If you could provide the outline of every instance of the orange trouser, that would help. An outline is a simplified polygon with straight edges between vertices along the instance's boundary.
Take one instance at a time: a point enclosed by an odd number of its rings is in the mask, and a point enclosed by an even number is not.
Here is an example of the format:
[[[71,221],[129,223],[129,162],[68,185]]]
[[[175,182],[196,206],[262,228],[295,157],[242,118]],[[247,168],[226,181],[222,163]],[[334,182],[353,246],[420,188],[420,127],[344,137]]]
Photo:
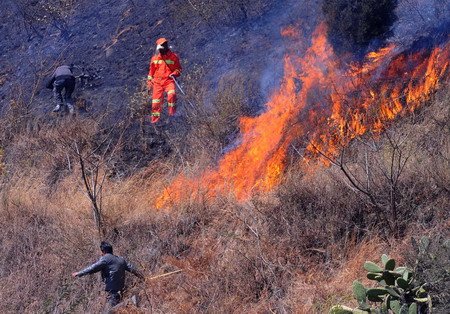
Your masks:
[[[167,79],[161,79],[155,78],[153,81],[152,106],[152,120],[159,120],[161,113],[162,106],[164,99],[164,90],[167,94],[169,111],[170,116],[171,115],[175,114],[176,108],[176,93],[175,84],[173,80],[169,78]]]

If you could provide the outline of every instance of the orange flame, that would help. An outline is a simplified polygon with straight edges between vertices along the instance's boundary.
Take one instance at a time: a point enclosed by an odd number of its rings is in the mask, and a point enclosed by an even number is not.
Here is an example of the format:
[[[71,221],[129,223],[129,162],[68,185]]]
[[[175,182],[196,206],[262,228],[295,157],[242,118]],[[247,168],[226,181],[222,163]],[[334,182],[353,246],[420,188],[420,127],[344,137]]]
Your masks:
[[[430,54],[426,50],[412,54],[402,54],[394,44],[368,54],[363,62],[351,64],[346,71],[338,67],[331,45],[327,41],[325,25],[320,25],[313,34],[311,45],[301,57],[293,53],[287,53],[284,59],[284,77],[278,92],[274,94],[266,105],[267,111],[258,117],[243,117],[240,121],[240,144],[221,159],[215,169],[208,169],[201,175],[196,178],[189,178],[182,175],[176,178],[157,200],[156,206],[160,208],[173,201],[177,202],[185,196],[190,199],[202,196],[210,197],[220,194],[229,193],[242,200],[247,199],[254,193],[270,191],[282,181],[287,152],[294,139],[309,139],[309,144],[305,148],[306,158],[310,158],[316,154],[318,150],[330,157],[335,156],[340,148],[354,138],[370,132],[377,134],[383,131],[387,124],[401,114],[413,111],[437,89],[440,81],[447,78],[450,53],[450,44],[435,48]],[[301,37],[301,31],[291,27],[283,30],[284,35],[291,37]]]

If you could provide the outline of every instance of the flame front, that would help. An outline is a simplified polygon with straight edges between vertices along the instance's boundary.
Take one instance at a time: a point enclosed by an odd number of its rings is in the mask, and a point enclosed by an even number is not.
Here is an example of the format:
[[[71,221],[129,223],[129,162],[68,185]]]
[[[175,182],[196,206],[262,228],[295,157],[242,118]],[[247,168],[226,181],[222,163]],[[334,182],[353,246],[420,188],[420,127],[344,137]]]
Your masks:
[[[176,202],[184,197],[193,198],[201,195],[210,197],[220,194],[231,194],[240,200],[248,199],[253,193],[270,191],[282,181],[287,151],[293,141],[299,139],[308,140],[305,158],[312,158],[318,150],[331,158],[337,154],[340,147],[347,145],[349,141],[368,132],[376,134],[382,132],[389,122],[399,115],[416,110],[438,87],[439,82],[447,79],[450,53],[450,45],[447,43],[430,51],[425,50],[414,53],[403,53],[393,44],[367,55],[363,62],[351,64],[346,70],[341,69],[337,58],[327,40],[325,25],[320,25],[313,34],[311,46],[299,57],[295,52],[301,51],[301,33],[299,29],[291,27],[282,31],[283,35],[296,39],[298,46],[293,46],[292,53],[286,53],[284,60],[284,77],[280,87],[266,105],[266,112],[255,118],[245,117],[240,120],[240,144],[221,159],[216,167],[207,170],[201,175],[191,179],[180,174],[158,198],[156,205],[159,209],[170,202]]]

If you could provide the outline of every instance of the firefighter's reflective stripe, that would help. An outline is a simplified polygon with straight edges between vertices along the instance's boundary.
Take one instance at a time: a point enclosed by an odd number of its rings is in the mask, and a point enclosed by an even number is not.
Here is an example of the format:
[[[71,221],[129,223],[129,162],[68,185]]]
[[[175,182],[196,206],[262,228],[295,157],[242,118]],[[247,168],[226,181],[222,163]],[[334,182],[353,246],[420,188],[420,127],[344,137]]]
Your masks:
[[[154,80],[148,80],[149,84],[158,80],[162,83],[162,81],[169,79],[172,74],[175,78],[181,74],[181,65],[180,67],[178,56],[174,53],[169,50],[165,56],[157,55],[153,56],[150,62],[150,68],[148,74]]]
[[[152,100],[152,103],[160,103],[161,101],[161,99],[156,99]]]
[[[170,107],[172,107],[176,106],[176,103],[168,103],[169,108]]]
[[[175,61],[171,60],[154,60],[153,63],[156,64],[161,64],[165,63],[174,65],[175,63]]]
[[[152,116],[161,116],[161,113],[159,112],[154,112],[153,111]]]
[[[175,93],[175,90],[170,90],[166,93],[169,94]]]
[[[153,77],[152,76],[148,76],[148,80],[153,80]]]

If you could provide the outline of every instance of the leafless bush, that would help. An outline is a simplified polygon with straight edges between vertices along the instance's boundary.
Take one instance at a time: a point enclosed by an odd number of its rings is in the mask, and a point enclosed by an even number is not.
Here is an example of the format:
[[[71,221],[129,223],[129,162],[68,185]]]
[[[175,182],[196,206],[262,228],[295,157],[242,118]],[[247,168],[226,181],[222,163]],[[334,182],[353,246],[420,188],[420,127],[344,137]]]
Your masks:
[[[234,138],[239,129],[239,119],[243,114],[244,92],[244,81],[243,77],[232,76],[221,80],[216,94],[212,99],[211,104],[206,104],[204,98],[193,111],[194,114],[189,117],[189,123],[191,127],[192,144],[199,143],[215,152],[221,152]]]
[[[270,1],[260,0],[256,1],[244,0],[226,2],[215,0],[197,0],[181,1],[177,0],[172,2],[171,5],[173,11],[174,19],[186,23],[197,21],[194,25],[202,24],[204,23],[213,29],[218,25],[232,25],[241,23],[245,20],[258,17],[269,10],[272,5]],[[220,15],[216,14],[220,11]]]
[[[1,283],[2,311],[9,313],[30,313],[40,311],[51,311],[49,307],[61,304],[67,305],[79,303],[79,300],[75,300],[72,293],[77,290],[82,291],[89,287],[87,291],[91,292],[93,281],[88,281],[79,285],[68,280],[68,271],[78,266],[75,261],[79,258],[89,257],[80,245],[86,240],[86,228],[76,224],[69,212],[62,213],[63,209],[53,210],[45,204],[45,200],[38,197],[42,194],[40,178],[36,175],[25,179],[17,177],[13,178],[8,186],[1,191],[2,205],[0,211],[0,221],[5,226],[9,226],[0,231],[2,240],[0,244],[2,269],[1,274]],[[18,296],[18,300],[11,296]]]
[[[18,13],[22,16],[24,24],[28,34],[29,38],[31,38],[32,34],[42,37],[41,28],[43,26],[51,25],[57,29],[60,30],[62,35],[68,38],[70,35],[69,19],[74,12],[79,1],[77,0],[60,0],[38,1],[19,0],[16,4]]]
[[[444,104],[447,96],[445,90],[438,98],[430,102],[431,106],[426,106],[424,110],[410,117],[404,117],[398,121],[396,125],[389,126],[383,133],[354,138],[351,142],[343,135],[336,140],[344,145],[339,148],[339,153],[336,157],[321,151],[315,147],[320,157],[340,171],[340,176],[349,189],[359,194],[365,212],[364,216],[371,217],[369,225],[376,225],[388,235],[403,236],[403,232],[408,230],[407,225],[417,219],[416,215],[426,209],[431,210],[428,204],[431,194],[443,196],[448,190],[443,187],[448,181],[448,171],[442,170],[448,167],[448,140],[448,128],[444,127],[448,121],[448,112]],[[442,180],[445,184],[440,183],[438,188],[432,189]],[[439,169],[440,174],[431,169]],[[422,173],[418,179],[417,173]],[[426,132],[421,131],[426,128]]]
[[[146,80],[142,80],[140,86],[139,90],[136,91],[128,97],[129,101],[128,106],[130,113],[130,117],[131,119],[139,121],[139,127],[141,135],[141,142],[144,150],[147,150],[147,142],[144,140],[147,132],[144,124],[148,124],[151,111],[150,97],[147,90],[147,84]]]
[[[413,191],[402,185],[401,177],[413,152],[407,135],[401,134],[396,134],[388,130],[376,140],[372,139],[364,144],[366,146],[360,151],[361,145],[357,152],[346,147],[341,147],[339,155],[336,159],[330,157],[319,151],[321,155],[339,169],[343,176],[345,182],[350,189],[362,195],[367,198],[367,207],[372,208],[371,213],[376,215],[379,223],[387,227],[388,231],[398,235],[400,228],[398,224],[400,216],[405,223],[406,221],[402,214],[407,214],[408,210],[404,203],[405,198]],[[361,151],[364,153],[357,154]]]
[[[36,76],[36,79],[31,82],[30,81],[31,89],[24,87],[26,86],[17,79],[11,83],[13,93],[14,97],[10,101],[8,107],[2,108],[5,112],[0,129],[2,132],[1,136],[2,140],[6,145],[17,134],[26,130],[29,130],[33,125],[33,112],[34,102],[36,98],[37,90],[39,89],[42,82],[42,76]]]

